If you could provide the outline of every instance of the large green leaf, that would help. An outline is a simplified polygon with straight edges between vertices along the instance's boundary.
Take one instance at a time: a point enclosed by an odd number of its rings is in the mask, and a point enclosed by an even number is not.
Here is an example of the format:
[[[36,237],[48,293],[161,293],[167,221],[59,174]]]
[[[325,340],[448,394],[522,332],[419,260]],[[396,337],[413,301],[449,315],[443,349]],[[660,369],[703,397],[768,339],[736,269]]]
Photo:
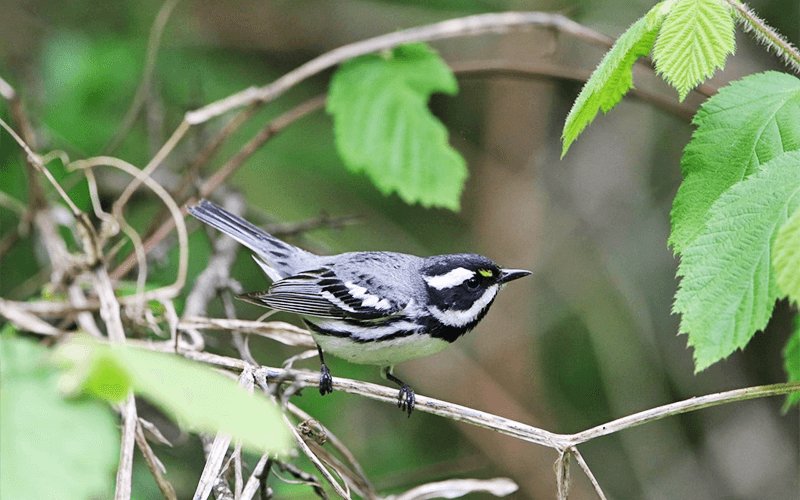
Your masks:
[[[63,376],[62,385],[73,390],[81,388],[90,393],[108,400],[117,401],[124,397],[130,389],[143,396],[192,429],[212,434],[221,431],[240,439],[250,450],[261,453],[265,450],[283,451],[291,447],[292,437],[282,421],[277,407],[263,396],[249,394],[232,380],[207,367],[178,356],[136,348],[95,342],[88,338],[79,338],[58,349],[56,358],[67,362],[73,368]]]
[[[48,350],[31,341],[5,334],[0,336],[0,489],[3,499],[51,499],[80,500],[109,497],[119,453],[119,440],[116,421],[109,407],[95,400],[65,400],[59,395],[57,370],[42,364]]]
[[[778,286],[783,295],[788,297],[795,303],[800,302],[800,211],[796,211],[790,218],[779,230],[776,239],[772,257]]]
[[[651,9],[649,13],[630,26],[617,40],[611,49],[605,55],[580,92],[567,117],[562,133],[562,157],[576,138],[595,117],[600,109],[605,113],[612,109],[632,87],[632,67],[636,60],[649,54],[657,35],[660,25],[673,1],[666,1],[658,4]]]
[[[653,57],[656,69],[665,79],[679,91],[680,100],[683,100],[691,89],[713,75],[716,69],[723,67],[728,54],[733,53],[735,46],[734,30],[735,26],[730,7],[720,0],[678,0],[672,7],[664,20],[653,49]]]
[[[762,165],[762,169],[726,191],[711,207],[706,224],[695,239],[684,249],[678,273],[682,278],[675,298],[674,311],[682,314],[679,332],[689,334],[688,344],[694,347],[695,366],[698,371],[727,356],[735,350],[744,347],[756,331],[766,326],[779,293],[772,265],[772,249],[778,230],[797,208],[800,201],[800,152],[785,153]]]
[[[789,382],[800,382],[800,317],[795,316],[795,327],[785,347],[782,352],[784,360],[784,366]],[[800,392],[795,392],[787,395],[783,408],[784,412],[788,411],[791,406],[797,405],[800,401]]]
[[[684,178],[675,198],[671,215],[672,227],[670,242],[677,253],[681,253],[703,228],[712,205],[724,191],[759,169],[760,165],[787,151],[800,149],[800,80],[791,75],[775,72],[767,72],[746,77],[723,88],[703,105],[694,118],[694,124],[698,127],[685,151],[681,164]]]
[[[406,203],[419,203],[425,206],[439,206],[455,210],[459,209],[459,199],[467,174],[465,160],[448,144],[448,131],[431,113],[427,105],[430,95],[436,91],[454,95],[457,91],[457,82],[446,64],[424,44],[400,46],[388,54],[362,56],[344,63],[333,77],[330,87],[327,109],[333,116],[335,140],[340,155],[349,169],[355,172],[364,172],[385,195],[395,191]]]

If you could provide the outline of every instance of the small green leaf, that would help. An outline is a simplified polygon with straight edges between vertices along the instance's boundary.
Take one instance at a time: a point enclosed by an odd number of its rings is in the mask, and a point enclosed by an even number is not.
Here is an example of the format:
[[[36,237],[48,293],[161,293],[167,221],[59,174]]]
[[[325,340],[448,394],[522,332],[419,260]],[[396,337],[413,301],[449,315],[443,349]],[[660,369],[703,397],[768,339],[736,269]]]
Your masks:
[[[365,172],[383,194],[395,192],[407,203],[419,203],[426,207],[437,206],[457,210],[459,206],[459,199],[467,174],[466,161],[449,145],[447,129],[431,114],[427,102],[433,92],[457,93],[457,82],[446,64],[423,43],[398,47],[389,54],[363,56],[349,61],[341,66],[331,81],[327,109],[333,116],[336,147],[347,167],[354,172]]]
[[[800,211],[796,211],[779,230],[776,238],[772,257],[778,286],[784,297],[788,296],[790,300],[796,303],[800,302]]]
[[[787,152],[762,165],[762,169],[726,191],[711,207],[706,225],[684,250],[678,272],[682,278],[675,298],[674,312],[682,314],[679,332],[689,334],[688,344],[694,347],[695,370],[700,371],[738,349],[744,347],[757,330],[763,329],[770,317],[779,292],[771,263],[772,249],[778,230],[800,203],[800,169],[800,152]]]
[[[55,359],[71,365],[72,371],[65,373],[68,386],[76,386],[75,378],[81,378],[83,389],[93,394],[114,401],[127,394],[130,389],[146,398],[182,423],[195,430],[210,433],[221,431],[240,439],[253,452],[288,450],[293,439],[282,421],[277,407],[263,396],[248,394],[231,379],[225,377],[209,368],[174,355],[119,345],[97,343],[88,338],[78,338],[57,350]]]
[[[791,75],[775,72],[767,72],[746,77],[723,88],[703,105],[692,122],[698,127],[682,158],[681,167],[684,178],[675,198],[671,214],[672,228],[669,242],[679,254],[695,238],[706,222],[709,210],[722,193],[759,169],[760,165],[787,151],[800,149],[800,80]]]
[[[788,382],[800,382],[800,317],[795,316],[795,328],[786,345],[782,352],[784,360],[784,367],[788,377]],[[781,411],[785,413],[793,406],[797,405],[800,401],[800,392],[795,392],[788,394]]]
[[[565,155],[570,145],[594,118],[601,109],[605,114],[618,104],[622,98],[632,87],[632,67],[636,60],[649,54],[655,40],[658,29],[664,17],[665,9],[671,2],[662,2],[653,7],[648,14],[631,25],[617,40],[614,45],[603,58],[584,86],[568,114],[562,133],[562,157]]]
[[[734,20],[730,8],[719,0],[677,0],[664,20],[653,50],[653,58],[656,69],[668,82],[678,90],[680,100],[683,100],[691,89],[713,75],[716,69],[723,67],[728,55],[735,51]]]
[[[95,400],[77,400],[65,401],[59,394],[57,384],[58,374],[56,370],[43,364],[47,350],[33,342],[4,333],[0,338],[0,490],[4,499],[47,499],[84,500],[88,498],[109,498],[119,454],[119,440],[116,420],[109,408]]]

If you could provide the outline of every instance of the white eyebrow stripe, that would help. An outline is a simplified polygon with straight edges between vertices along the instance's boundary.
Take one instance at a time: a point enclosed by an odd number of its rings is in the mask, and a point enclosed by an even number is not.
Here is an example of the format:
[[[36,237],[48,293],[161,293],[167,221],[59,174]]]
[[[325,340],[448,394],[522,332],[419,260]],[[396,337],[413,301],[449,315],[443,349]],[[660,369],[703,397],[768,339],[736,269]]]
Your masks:
[[[423,276],[428,285],[438,290],[455,287],[474,277],[475,273],[472,271],[462,267],[458,267],[443,275],[433,276]]]
[[[483,294],[468,310],[460,310],[448,309],[443,311],[435,306],[428,307],[431,314],[444,324],[448,326],[459,327],[465,326],[474,321],[478,314],[493,301],[498,291],[498,285],[491,285]]]

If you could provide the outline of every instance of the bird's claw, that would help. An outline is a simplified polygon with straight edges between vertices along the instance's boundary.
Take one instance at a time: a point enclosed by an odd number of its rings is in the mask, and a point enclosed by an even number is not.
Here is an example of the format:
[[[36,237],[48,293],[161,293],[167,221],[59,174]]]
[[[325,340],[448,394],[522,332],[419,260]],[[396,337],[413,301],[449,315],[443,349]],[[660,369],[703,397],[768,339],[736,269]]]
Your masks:
[[[333,384],[332,377],[330,371],[325,364],[321,364],[321,373],[319,385],[319,391],[321,395],[329,394],[333,392]]]
[[[399,391],[398,398],[398,407],[403,411],[407,411],[409,418],[415,406],[415,393],[413,389],[405,383]]]

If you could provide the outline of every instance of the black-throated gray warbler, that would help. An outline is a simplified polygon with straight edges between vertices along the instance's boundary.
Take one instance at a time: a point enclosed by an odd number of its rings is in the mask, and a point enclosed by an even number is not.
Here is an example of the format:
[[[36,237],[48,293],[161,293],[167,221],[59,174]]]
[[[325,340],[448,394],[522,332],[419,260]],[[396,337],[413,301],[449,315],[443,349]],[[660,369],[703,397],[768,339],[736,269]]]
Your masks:
[[[332,393],[332,377],[324,361],[323,352],[328,352],[354,363],[380,365],[384,376],[401,387],[397,405],[410,416],[415,404],[414,390],[390,373],[394,364],[439,352],[474,327],[484,317],[503,284],[530,274],[527,270],[503,269],[484,256],[470,253],[422,257],[390,252],[352,252],[329,256],[318,256],[277,239],[246,221],[206,200],[188,210],[195,217],[228,235],[255,252],[254,259],[273,282],[268,291],[245,294],[239,297],[252,303],[301,315],[316,341],[321,363],[320,394]]]

